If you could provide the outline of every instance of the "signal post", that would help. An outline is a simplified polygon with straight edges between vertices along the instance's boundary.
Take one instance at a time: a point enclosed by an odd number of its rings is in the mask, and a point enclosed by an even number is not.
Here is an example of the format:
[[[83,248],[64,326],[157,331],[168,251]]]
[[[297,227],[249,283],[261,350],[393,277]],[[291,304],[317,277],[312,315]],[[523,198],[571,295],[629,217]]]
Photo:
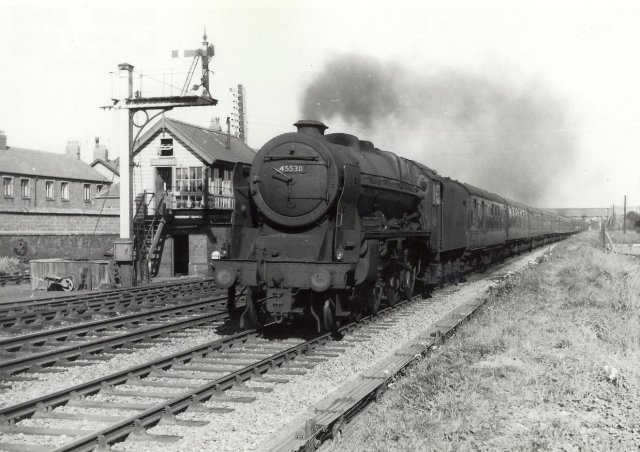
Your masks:
[[[119,71],[128,71],[126,97],[122,99],[112,99],[114,104],[100,108],[117,111],[119,117],[118,122],[118,148],[120,156],[120,237],[114,242],[114,258],[119,269],[121,285],[126,286],[136,285],[137,280],[136,273],[137,261],[133,233],[133,192],[132,188],[133,172],[133,156],[134,144],[144,128],[160,115],[165,112],[177,107],[212,106],[217,105],[217,100],[212,97],[209,90],[209,61],[214,54],[214,45],[208,44],[206,33],[203,37],[203,48],[184,52],[185,56],[194,56],[191,72],[187,76],[187,80],[191,80],[198,59],[202,59],[202,75],[200,84],[194,86],[194,90],[202,88],[202,93],[198,95],[187,95],[160,97],[142,97],[139,91],[134,97],[133,88],[133,72],[134,66],[128,63],[118,64]],[[183,88],[183,94],[187,91]],[[151,117],[149,111],[153,112]]]

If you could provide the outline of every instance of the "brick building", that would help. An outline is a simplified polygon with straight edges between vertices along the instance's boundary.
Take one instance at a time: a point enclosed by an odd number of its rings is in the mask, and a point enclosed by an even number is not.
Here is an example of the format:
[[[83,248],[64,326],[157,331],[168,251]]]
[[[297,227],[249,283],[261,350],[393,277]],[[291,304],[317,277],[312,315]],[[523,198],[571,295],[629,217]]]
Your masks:
[[[149,253],[152,273],[161,276],[172,276],[186,274],[207,274],[209,270],[209,259],[212,252],[220,247],[227,238],[234,204],[232,178],[235,163],[251,164],[256,153],[239,138],[224,133],[217,127],[208,128],[197,126],[173,119],[163,118],[148,129],[134,145],[134,174],[133,183],[136,208],[134,222],[139,242],[152,241],[150,237],[158,237],[156,243],[151,243],[145,252]]]
[[[109,185],[110,181],[79,159],[79,146],[68,144],[66,155],[7,146],[6,135],[0,133],[0,176],[3,191],[0,197],[0,255],[9,256],[22,253],[28,258],[68,257],[81,258],[102,257],[106,249],[110,248],[118,233],[118,210],[103,214],[95,198],[98,193]]]

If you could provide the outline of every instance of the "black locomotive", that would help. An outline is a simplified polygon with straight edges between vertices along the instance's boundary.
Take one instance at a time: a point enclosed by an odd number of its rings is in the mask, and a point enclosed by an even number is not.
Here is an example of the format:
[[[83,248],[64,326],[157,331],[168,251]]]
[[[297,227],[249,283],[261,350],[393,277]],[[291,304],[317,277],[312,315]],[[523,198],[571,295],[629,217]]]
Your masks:
[[[375,313],[383,302],[393,306],[399,299],[412,297],[417,281],[426,287],[463,272],[467,267],[486,264],[497,258],[558,239],[579,229],[579,224],[549,212],[514,202],[475,187],[441,176],[424,165],[375,148],[372,143],[344,133],[324,134],[327,127],[319,121],[303,120],[296,123],[297,132],[282,134],[267,142],[257,154],[251,167],[237,165],[234,171],[235,206],[228,259],[213,261],[215,280],[220,287],[228,289],[232,309],[237,285],[247,287],[247,306],[242,316],[243,323],[256,326],[268,321],[280,321],[294,315],[303,315],[315,322],[319,330],[332,329],[338,319],[360,317],[365,313]]]

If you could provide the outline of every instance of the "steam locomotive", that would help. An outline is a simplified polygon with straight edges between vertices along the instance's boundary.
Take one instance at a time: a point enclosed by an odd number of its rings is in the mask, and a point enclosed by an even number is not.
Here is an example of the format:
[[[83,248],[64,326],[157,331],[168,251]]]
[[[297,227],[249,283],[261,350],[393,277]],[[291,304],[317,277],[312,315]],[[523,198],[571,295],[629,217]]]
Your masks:
[[[227,258],[213,261],[215,280],[220,287],[228,289],[229,305],[233,312],[237,286],[245,286],[247,303],[240,320],[243,325],[259,326],[272,321],[279,322],[300,315],[314,323],[318,330],[332,330],[340,320],[358,318],[367,313],[376,313],[382,304],[392,305],[413,295],[418,281],[424,288],[458,275],[471,266],[486,265],[495,259],[558,239],[579,229],[580,225],[551,212],[526,206],[470,185],[450,179],[419,163],[376,148],[372,143],[344,133],[325,134],[326,126],[319,121],[302,120],[294,124],[298,131],[280,135],[268,141],[256,155],[252,166],[236,165],[233,176],[235,207]]]

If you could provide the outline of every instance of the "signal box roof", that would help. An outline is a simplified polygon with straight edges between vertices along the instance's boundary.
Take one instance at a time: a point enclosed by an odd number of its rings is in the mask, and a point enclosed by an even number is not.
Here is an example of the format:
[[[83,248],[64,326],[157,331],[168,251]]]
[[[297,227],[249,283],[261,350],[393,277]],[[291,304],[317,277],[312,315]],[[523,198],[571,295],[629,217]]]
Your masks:
[[[212,164],[216,161],[221,161],[234,163],[238,162],[251,164],[255,156],[255,152],[241,140],[234,136],[230,136],[230,149],[226,148],[227,134],[204,127],[198,126],[170,118],[165,118],[156,122],[139,140],[134,149],[134,155],[139,152],[160,133],[164,130],[180,141],[182,145],[198,156],[202,160],[208,164]]]

